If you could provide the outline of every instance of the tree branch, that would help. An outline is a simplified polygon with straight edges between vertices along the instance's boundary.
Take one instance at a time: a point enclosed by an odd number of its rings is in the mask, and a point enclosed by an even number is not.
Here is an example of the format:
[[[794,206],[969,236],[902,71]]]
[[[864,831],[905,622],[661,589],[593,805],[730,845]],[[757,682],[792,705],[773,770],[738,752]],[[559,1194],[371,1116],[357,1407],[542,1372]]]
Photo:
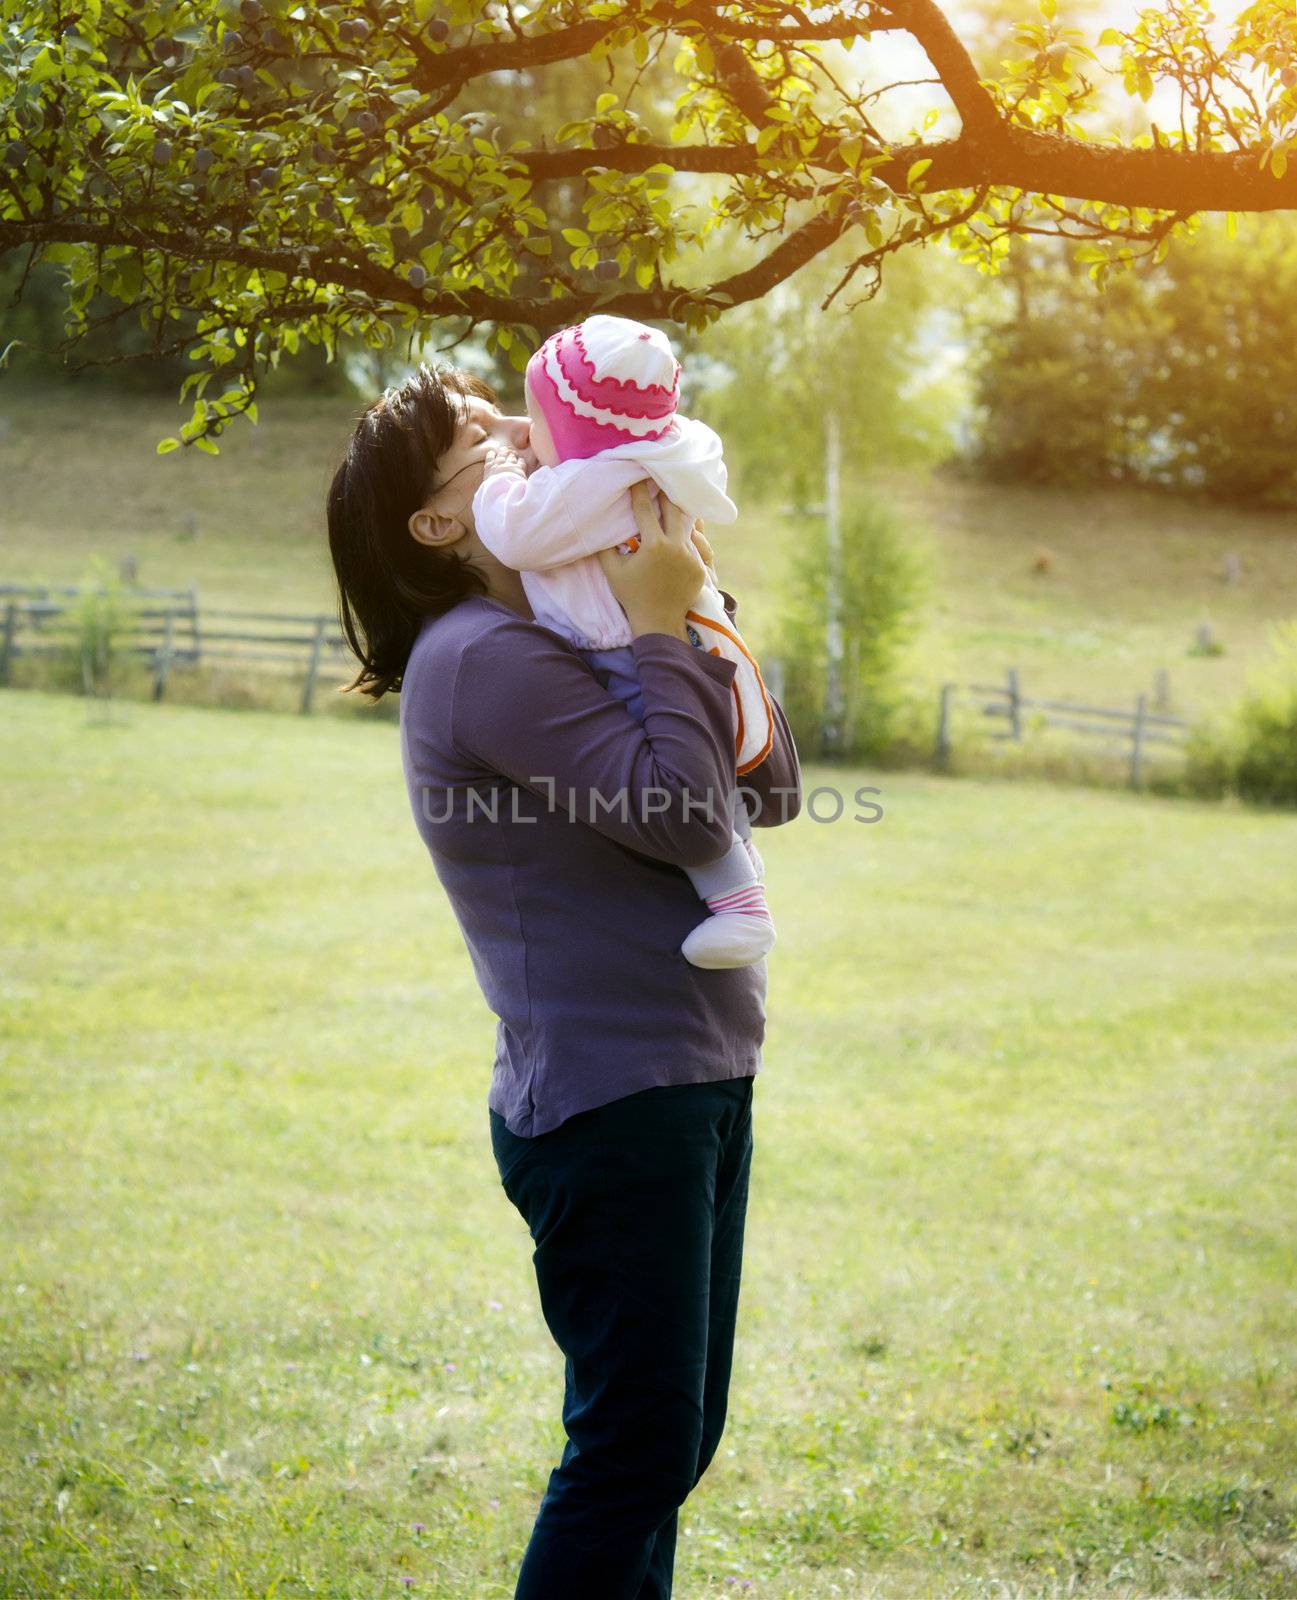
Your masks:
[[[914,162],[927,158],[933,163],[923,176],[924,193],[986,185],[1119,205],[1183,211],[1218,210],[1261,211],[1297,209],[1297,162],[1279,179],[1259,164],[1257,151],[1204,151],[1169,148],[1135,148],[1044,133],[1002,122],[986,135],[891,147],[887,160],[871,170],[898,195],[908,191],[906,176]],[[756,175],[762,168],[753,146],[668,146],[629,143],[605,149],[517,151],[516,156],[536,183],[574,177],[601,167],[631,174],[663,162],[680,172]],[[808,156],[808,164],[841,169],[831,144],[823,157]]]
[[[813,22],[789,6],[783,14],[797,17],[793,25],[773,26],[759,20],[725,15],[720,7],[695,0],[682,5],[661,2],[638,9],[630,5],[616,17],[587,20],[574,25],[455,48],[430,57],[425,54],[411,84],[430,94],[466,84],[479,76],[501,71],[525,70],[583,56],[625,22],[639,20],[682,31],[681,24],[695,24],[716,41],[734,40],[788,42],[853,40],[871,31],[886,31],[891,27],[909,27],[905,22],[888,23],[884,17],[881,30],[874,25],[874,15],[869,9]]]
[[[923,48],[960,115],[964,133],[971,138],[991,134],[1003,123],[994,98],[982,84],[974,62],[945,15],[933,0],[881,0],[882,9],[893,25],[908,31]]]

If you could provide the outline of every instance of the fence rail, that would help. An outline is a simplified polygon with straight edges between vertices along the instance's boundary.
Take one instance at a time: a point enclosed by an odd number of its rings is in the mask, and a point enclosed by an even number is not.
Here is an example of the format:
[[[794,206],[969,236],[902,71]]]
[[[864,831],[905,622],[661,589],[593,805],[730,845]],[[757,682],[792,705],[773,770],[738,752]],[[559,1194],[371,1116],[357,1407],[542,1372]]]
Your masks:
[[[143,657],[153,665],[153,700],[163,699],[173,666],[253,664],[303,673],[301,711],[311,712],[319,673],[326,661],[342,661],[350,655],[336,617],[324,614],[285,613],[218,607],[200,609],[197,591],[132,588],[122,592],[123,612],[113,647],[124,654]],[[74,586],[0,584],[0,686],[9,683],[12,661],[19,657],[81,653],[85,673],[85,623],[77,608],[86,597],[107,598],[105,590],[90,591]],[[209,618],[219,620],[221,627],[208,627]]]
[[[1130,786],[1137,788],[1142,780],[1145,750],[1152,744],[1182,747],[1189,728],[1188,720],[1148,710],[1148,695],[1139,693],[1133,709],[1087,705],[1079,702],[1032,697],[1023,694],[1017,669],[1009,669],[1003,684],[945,682],[940,690],[934,760],[938,766],[946,765],[952,752],[951,719],[956,695],[963,691],[984,698],[978,709],[983,716],[1006,719],[1009,727],[990,736],[1022,743],[1024,710],[1037,714],[1035,720],[1047,727],[1129,742],[1128,770]]]
[[[172,668],[179,666],[254,664],[302,674],[301,712],[311,712],[320,671],[325,662],[350,665],[351,657],[336,617],[327,614],[274,612],[223,607],[200,608],[197,590],[131,588],[121,594],[127,608],[114,649],[143,657],[153,665],[153,699],[163,700]],[[952,752],[952,717],[957,695],[977,696],[981,715],[1008,723],[990,737],[1022,743],[1025,711],[1046,727],[1129,742],[1129,781],[1134,788],[1141,782],[1145,752],[1150,745],[1182,746],[1189,724],[1186,720],[1148,709],[1148,695],[1138,694],[1133,710],[1024,695],[1017,670],[1008,669],[1004,683],[946,683],[941,686],[934,754],[936,765],[946,765]],[[0,584],[0,687],[9,682],[12,661],[20,656],[80,652],[85,674],[84,623],[76,607],[87,595],[106,595],[73,586]],[[782,698],[782,664],[771,659],[765,678],[776,698]]]

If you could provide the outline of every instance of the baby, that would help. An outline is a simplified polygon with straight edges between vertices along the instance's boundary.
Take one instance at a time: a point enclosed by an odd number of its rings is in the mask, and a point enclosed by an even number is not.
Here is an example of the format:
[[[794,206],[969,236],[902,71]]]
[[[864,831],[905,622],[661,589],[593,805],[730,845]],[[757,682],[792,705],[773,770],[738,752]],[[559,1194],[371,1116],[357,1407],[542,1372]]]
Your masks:
[[[629,488],[644,479],[693,518],[732,523],[738,512],[726,493],[727,476],[718,436],[707,425],[677,414],[680,369],[665,335],[637,322],[616,316],[595,315],[548,338],[532,357],[524,374],[531,446],[539,464],[529,477],[518,455],[503,450],[490,457],[472,507],[478,538],[498,560],[518,572],[536,620],[567,638],[599,672],[600,680],[642,723],[644,712],[626,616],[613,594],[595,553],[616,545],[625,553],[639,545]],[[731,845],[716,861],[684,869],[711,914],[683,942],[680,953],[701,968],[742,967],[763,958],[776,940],[745,804],[736,802]],[[729,617],[710,573],[685,623],[692,643],[738,664],[733,682],[737,776],[759,764],[772,746],[774,719],[759,669]]]

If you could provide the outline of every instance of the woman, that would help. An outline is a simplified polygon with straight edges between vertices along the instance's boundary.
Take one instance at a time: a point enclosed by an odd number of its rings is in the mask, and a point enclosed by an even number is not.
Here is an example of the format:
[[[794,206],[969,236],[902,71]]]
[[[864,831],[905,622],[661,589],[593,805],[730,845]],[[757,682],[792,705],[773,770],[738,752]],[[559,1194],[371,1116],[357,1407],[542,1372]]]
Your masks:
[[[498,564],[477,538],[470,507],[490,451],[512,448],[532,467],[527,418],[502,415],[488,387],[461,371],[424,369],[363,412],[329,491],[328,523],[345,633],[362,667],[351,687],[374,697],[399,688],[403,760],[415,820],[457,917],[486,1000],[498,1019],[487,1117],[502,1188],[528,1224],[543,1316],[565,1359],[565,1451],[550,1477],[519,1574],[514,1600],[665,1600],[671,1593],[678,1510],[711,1461],[725,1425],[752,1148],[751,1099],[764,1034],[766,965],[702,970],[678,953],[701,908],[682,865],[715,857],[729,841],[736,787],[730,662],[691,645],[683,618],[703,583],[707,543],[669,503],[659,524],[642,489],[635,496],[642,545],[629,555],[610,548],[598,557],[630,624],[646,710],[642,725],[608,692],[574,646],[533,619],[517,573]],[[743,779],[755,827],[789,821],[801,807],[798,753],[779,706],[771,755]]]

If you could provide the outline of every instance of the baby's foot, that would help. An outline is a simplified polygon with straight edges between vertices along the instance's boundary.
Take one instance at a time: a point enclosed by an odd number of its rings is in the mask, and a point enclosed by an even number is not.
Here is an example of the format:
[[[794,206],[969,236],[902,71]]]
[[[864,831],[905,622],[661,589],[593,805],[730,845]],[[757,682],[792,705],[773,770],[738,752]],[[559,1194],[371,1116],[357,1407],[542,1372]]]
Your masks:
[[[712,969],[741,967],[754,963],[766,955],[775,942],[775,929],[760,882],[721,895],[708,897],[705,902],[713,914],[695,928],[681,945],[681,953],[695,966]]]

